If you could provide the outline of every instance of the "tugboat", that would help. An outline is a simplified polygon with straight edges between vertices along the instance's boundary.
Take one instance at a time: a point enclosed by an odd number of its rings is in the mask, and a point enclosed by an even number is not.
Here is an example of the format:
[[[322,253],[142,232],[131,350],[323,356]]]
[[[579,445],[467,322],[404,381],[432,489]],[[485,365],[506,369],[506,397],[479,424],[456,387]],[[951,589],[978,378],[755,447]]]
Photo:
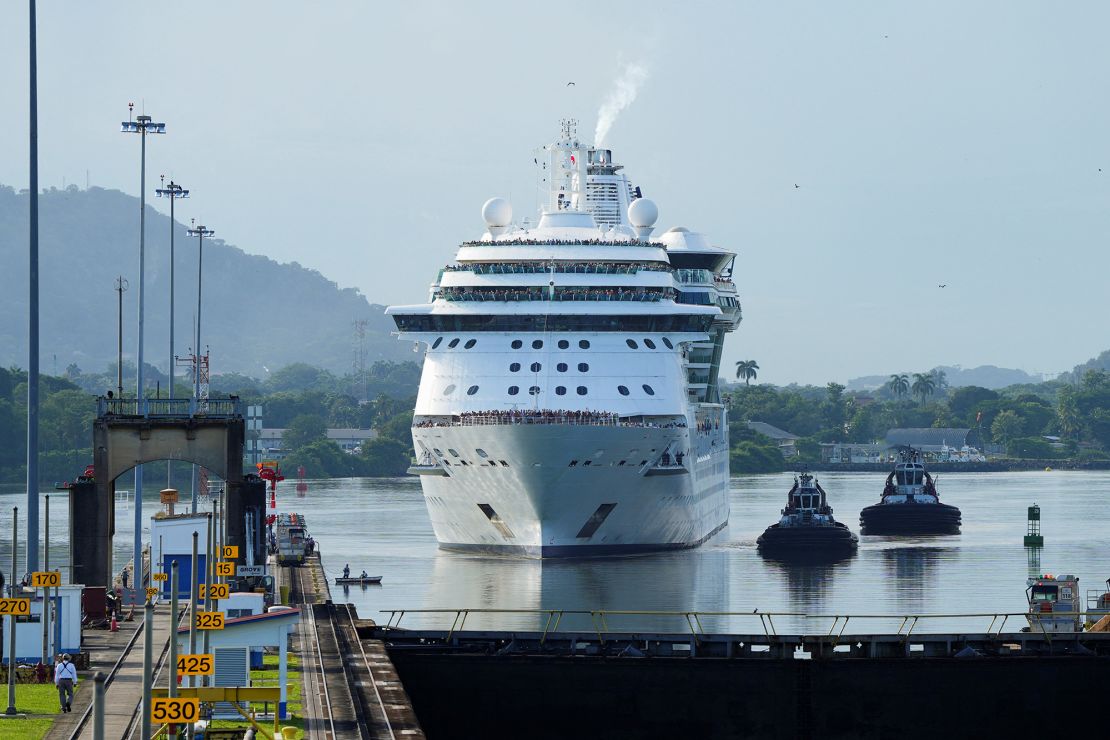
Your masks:
[[[1068,632],[1079,632],[1082,628],[1081,616],[1082,612],[1077,576],[1073,575],[1054,576],[1050,574],[1044,574],[1038,577],[1028,578],[1026,591],[1029,608],[1027,615],[1030,631],[1051,633]]]
[[[1110,579],[1106,579],[1106,590],[1088,590],[1087,595],[1087,623],[1093,626],[1103,620],[1110,615]],[[1110,620],[1106,626],[1108,631],[1110,631]]]
[[[800,556],[845,555],[855,550],[859,539],[842,523],[835,521],[832,508],[827,504],[827,495],[811,474],[804,472],[798,476],[788,494],[787,506],[782,511],[781,521],[768,527],[757,540],[757,547],[762,554],[773,556]]]
[[[940,503],[933,479],[926,470],[917,451],[908,449],[901,453],[901,459],[887,478],[880,503],[863,508],[860,515],[861,535],[943,535],[960,533],[961,513],[957,507]]]

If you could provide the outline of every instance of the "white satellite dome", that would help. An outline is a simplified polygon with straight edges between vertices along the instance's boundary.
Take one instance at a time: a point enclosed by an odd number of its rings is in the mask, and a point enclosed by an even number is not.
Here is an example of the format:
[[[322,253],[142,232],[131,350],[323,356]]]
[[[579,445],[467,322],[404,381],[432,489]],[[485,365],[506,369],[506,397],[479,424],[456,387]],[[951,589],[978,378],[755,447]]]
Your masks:
[[[651,227],[655,225],[659,215],[658,208],[654,202],[645,198],[638,198],[631,203],[628,208],[628,214],[629,222],[635,227]]]
[[[510,225],[512,221],[512,206],[505,198],[495,197],[486,201],[482,209],[482,217],[488,227],[506,227]]]

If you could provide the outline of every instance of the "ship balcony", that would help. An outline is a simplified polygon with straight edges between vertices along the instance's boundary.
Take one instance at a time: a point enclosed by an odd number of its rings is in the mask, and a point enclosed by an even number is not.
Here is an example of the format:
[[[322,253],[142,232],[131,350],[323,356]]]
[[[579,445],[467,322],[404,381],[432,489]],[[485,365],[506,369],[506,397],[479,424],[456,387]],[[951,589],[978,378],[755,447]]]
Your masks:
[[[546,289],[552,281],[558,286],[605,287],[643,287],[661,290],[673,290],[673,282],[667,272],[656,271],[595,273],[581,272],[558,272],[554,273],[543,271],[512,273],[481,273],[465,271],[446,272],[441,276],[437,288],[477,288],[500,289],[522,287],[541,287]]]
[[[708,371],[711,367],[711,362],[687,362],[684,366],[689,370],[693,370]]]
[[[526,288],[516,287],[494,288],[490,287],[472,288],[451,287],[438,289],[435,298],[450,302],[517,302],[540,301],[583,301],[600,302],[619,301],[642,302],[650,303],[673,299],[673,290],[634,286],[590,287],[536,286]]]

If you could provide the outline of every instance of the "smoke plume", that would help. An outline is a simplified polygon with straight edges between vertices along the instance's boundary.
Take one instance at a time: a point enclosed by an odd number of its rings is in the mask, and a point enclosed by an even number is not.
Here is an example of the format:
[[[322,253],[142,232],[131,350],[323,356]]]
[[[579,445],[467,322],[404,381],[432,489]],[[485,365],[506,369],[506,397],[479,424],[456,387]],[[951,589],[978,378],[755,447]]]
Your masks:
[[[608,94],[599,109],[594,139],[594,146],[603,147],[605,139],[620,113],[633,103],[648,75],[648,71],[645,65],[637,62],[632,62],[624,64],[613,88]]]

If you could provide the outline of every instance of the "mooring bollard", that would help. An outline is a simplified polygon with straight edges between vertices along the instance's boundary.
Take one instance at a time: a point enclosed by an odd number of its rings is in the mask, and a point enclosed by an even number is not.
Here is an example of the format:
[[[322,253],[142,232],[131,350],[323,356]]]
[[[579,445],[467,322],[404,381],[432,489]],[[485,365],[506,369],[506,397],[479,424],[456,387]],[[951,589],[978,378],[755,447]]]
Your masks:
[[[106,677],[103,672],[97,671],[94,676],[93,717],[93,736],[94,740],[104,740],[104,717],[105,687]]]

